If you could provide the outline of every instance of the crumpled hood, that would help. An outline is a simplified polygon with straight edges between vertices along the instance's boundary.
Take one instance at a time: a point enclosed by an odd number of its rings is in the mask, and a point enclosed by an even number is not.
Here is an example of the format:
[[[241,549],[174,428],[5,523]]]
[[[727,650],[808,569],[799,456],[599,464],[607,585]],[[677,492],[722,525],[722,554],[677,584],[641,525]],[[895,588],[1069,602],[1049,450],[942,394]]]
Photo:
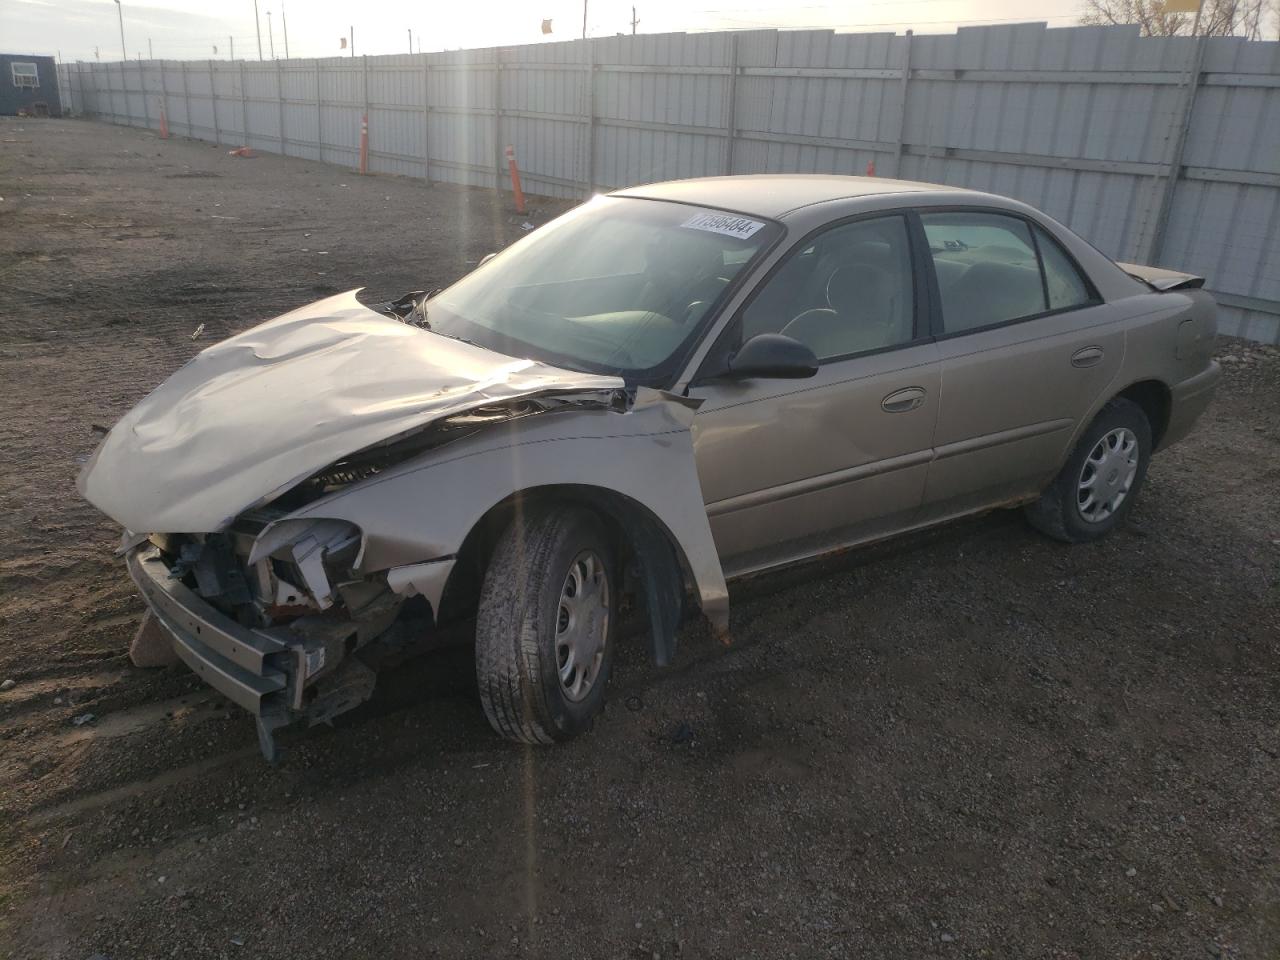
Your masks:
[[[488,403],[546,392],[618,389],[624,385],[620,378],[573,372],[533,361],[513,358],[401,323],[362,306],[353,290],[294,310],[202,351],[130,411],[109,432],[78,477],[78,489],[87,500],[128,529],[139,532],[211,532],[222,528],[245,509],[272,499],[343,456],[409,432],[441,418]]]

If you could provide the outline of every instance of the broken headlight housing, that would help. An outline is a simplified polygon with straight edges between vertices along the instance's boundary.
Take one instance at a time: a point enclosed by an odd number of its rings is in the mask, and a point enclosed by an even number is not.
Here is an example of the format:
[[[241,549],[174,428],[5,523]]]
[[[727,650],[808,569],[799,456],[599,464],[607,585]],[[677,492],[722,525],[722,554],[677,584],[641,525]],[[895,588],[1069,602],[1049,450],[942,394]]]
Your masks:
[[[255,578],[259,596],[274,606],[292,606],[305,601],[298,593],[304,592],[311,603],[323,611],[333,605],[339,584],[355,578],[354,568],[359,557],[362,535],[357,527],[345,521],[329,519],[285,520],[269,525],[254,541],[246,562],[251,577]]]

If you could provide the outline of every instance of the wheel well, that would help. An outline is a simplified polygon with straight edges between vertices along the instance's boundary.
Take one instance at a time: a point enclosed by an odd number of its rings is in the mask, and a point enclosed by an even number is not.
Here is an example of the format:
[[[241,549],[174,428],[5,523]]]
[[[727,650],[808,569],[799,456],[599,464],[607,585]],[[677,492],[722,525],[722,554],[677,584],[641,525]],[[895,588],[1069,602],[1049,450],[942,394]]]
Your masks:
[[[651,623],[655,657],[663,664],[669,658],[675,630],[683,614],[683,598],[688,594],[693,580],[684,552],[669,530],[645,506],[615,491],[587,485],[562,484],[537,487],[512,494],[488,510],[473,527],[465,539],[442,596],[438,620],[449,623],[469,616],[476,608],[485,571],[500,536],[522,512],[555,504],[590,507],[600,518],[612,543],[618,549],[619,571],[624,571],[634,560],[640,569]]]
[[[1153,449],[1158,448],[1168,425],[1171,408],[1171,392],[1165,384],[1156,380],[1146,380],[1134,384],[1119,393],[1117,397],[1126,399],[1136,404],[1143,410],[1151,427]]]

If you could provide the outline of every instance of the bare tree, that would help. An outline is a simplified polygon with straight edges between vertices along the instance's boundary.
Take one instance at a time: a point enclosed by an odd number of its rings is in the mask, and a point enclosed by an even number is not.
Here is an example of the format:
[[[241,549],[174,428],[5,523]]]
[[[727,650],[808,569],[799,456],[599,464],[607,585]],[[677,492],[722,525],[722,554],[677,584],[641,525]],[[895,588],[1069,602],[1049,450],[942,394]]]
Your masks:
[[[1137,24],[1144,36],[1170,36],[1190,34],[1194,18],[1192,14],[1166,12],[1164,0],[1085,0],[1081,23],[1102,25]],[[1280,0],[1204,0],[1199,30],[1202,35],[1217,36],[1240,36],[1250,39],[1261,39],[1269,9],[1280,4]]]

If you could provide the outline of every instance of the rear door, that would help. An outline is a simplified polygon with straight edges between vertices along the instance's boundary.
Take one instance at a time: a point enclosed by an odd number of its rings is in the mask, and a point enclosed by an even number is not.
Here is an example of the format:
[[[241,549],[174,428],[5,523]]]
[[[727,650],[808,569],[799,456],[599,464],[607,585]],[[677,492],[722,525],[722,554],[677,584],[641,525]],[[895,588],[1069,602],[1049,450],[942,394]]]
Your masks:
[[[757,334],[782,332],[809,345],[821,361],[817,375],[809,379],[695,379],[688,393],[704,401],[693,426],[698,473],[725,574],[732,576],[870,538],[909,524],[921,506],[939,390],[938,356],[927,327],[922,251],[914,249],[907,216],[895,213],[841,223],[800,241],[751,297],[720,338],[703,368],[717,369],[717,361]]]
[[[1119,371],[1125,346],[1118,309],[1103,303],[1085,274],[1059,243],[1041,225],[1011,213],[986,210],[925,210],[919,215],[934,274],[939,359],[941,366],[941,400],[921,518],[923,522],[1034,496],[1049,482],[1064,460],[1078,424]]]

